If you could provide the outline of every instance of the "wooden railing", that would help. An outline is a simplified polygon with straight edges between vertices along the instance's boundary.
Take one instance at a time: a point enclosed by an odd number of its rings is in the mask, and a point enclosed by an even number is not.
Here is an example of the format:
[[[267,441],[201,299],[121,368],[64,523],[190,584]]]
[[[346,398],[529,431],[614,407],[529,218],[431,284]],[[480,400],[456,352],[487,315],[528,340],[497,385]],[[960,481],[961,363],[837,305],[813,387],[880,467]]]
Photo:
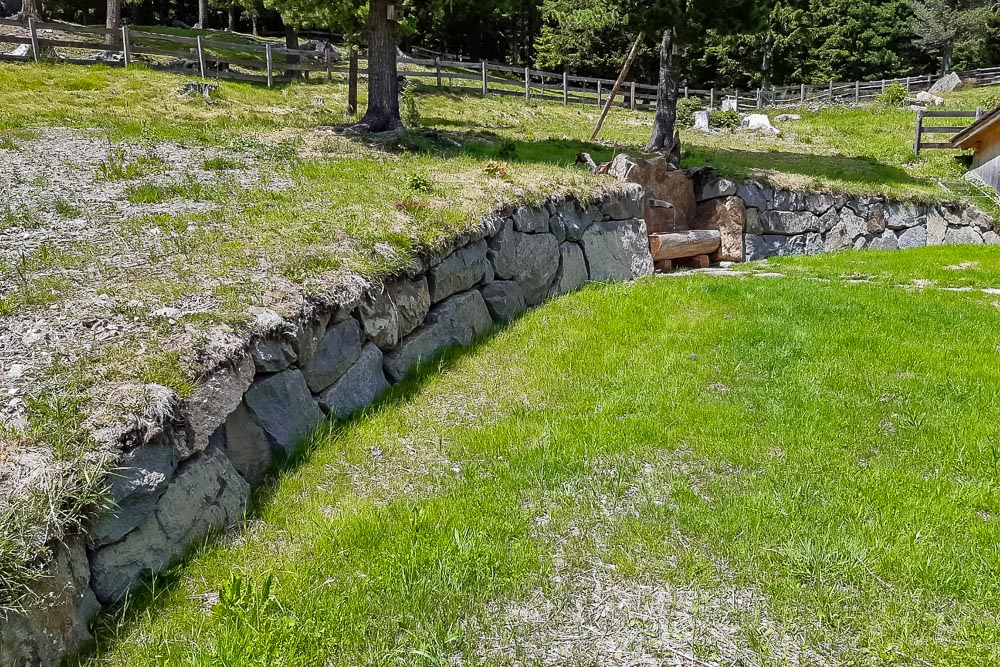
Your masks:
[[[975,111],[939,111],[923,110],[917,111],[917,119],[914,144],[914,153],[918,155],[922,149],[953,149],[954,147],[950,141],[942,142],[923,142],[923,134],[944,134],[953,136],[966,129],[967,125],[959,126],[947,126],[925,125],[924,120],[930,118],[965,118],[970,119],[974,122],[983,116],[984,111],[980,108]]]
[[[279,43],[263,40],[232,41],[230,33],[191,37],[125,28],[117,30],[70,24],[0,20],[0,25],[17,29],[0,35],[0,43],[24,47],[21,54],[0,53],[0,61],[27,61],[50,60],[79,64],[103,63],[110,66],[127,67],[140,62],[153,69],[194,73],[203,77],[252,81],[272,85],[290,80],[294,74],[347,75],[352,71],[334,49],[315,50],[286,48]],[[400,58],[400,75],[425,82],[443,89],[558,101],[563,103],[602,106],[615,82],[609,79],[585,77],[493,63],[429,58]],[[833,82],[739,90],[681,88],[680,96],[699,98],[709,110],[727,106],[741,110],[839,104],[859,104],[873,100],[896,82],[912,92],[928,89],[936,79],[931,74],[863,82]],[[620,89],[620,105],[635,109],[655,109],[656,86],[628,80]],[[1000,67],[958,72],[963,79],[975,79],[977,85],[1000,85]],[[367,75],[366,60],[360,57],[356,74]]]

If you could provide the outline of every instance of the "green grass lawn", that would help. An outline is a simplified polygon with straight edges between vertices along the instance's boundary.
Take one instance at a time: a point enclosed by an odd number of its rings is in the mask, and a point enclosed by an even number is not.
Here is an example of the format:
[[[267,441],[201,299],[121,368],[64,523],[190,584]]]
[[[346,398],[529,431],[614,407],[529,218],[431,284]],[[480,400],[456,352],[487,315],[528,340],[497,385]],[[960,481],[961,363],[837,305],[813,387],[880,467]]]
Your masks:
[[[592,286],[536,310],[471,350],[447,355],[364,414],[316,435],[308,457],[258,494],[247,532],[202,551],[128,603],[103,633],[87,665],[694,664],[699,664],[986,665],[999,661],[1000,465],[997,420],[1000,362],[996,295],[848,282],[860,264],[898,284],[925,277],[943,287],[959,263],[976,272],[976,287],[1000,287],[1000,252],[993,248],[929,248],[892,254],[847,252],[833,257],[781,260],[785,278],[699,276],[645,279],[633,285]]]

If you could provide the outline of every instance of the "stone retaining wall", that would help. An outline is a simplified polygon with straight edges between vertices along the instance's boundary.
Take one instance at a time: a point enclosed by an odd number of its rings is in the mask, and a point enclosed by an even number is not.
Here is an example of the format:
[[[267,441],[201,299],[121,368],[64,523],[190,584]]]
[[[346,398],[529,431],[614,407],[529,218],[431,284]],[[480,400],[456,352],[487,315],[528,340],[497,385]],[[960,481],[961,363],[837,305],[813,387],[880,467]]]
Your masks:
[[[290,454],[327,417],[342,418],[367,405],[416,366],[447,347],[468,344],[491,328],[548,299],[577,289],[588,281],[630,280],[654,272],[642,215],[641,191],[636,187],[585,205],[571,199],[495,214],[451,251],[429,259],[408,276],[366,293],[349,304],[317,304],[293,320],[272,311],[258,311],[254,336],[209,375],[189,399],[183,401],[162,386],[136,386],[151,407],[116,439],[123,454],[109,493],[118,508],[99,518],[86,533],[55,546],[50,574],[35,591],[43,603],[28,612],[0,621],[0,667],[58,664],[63,656],[75,653],[91,639],[90,624],[103,605],[113,604],[135,587],[146,573],[162,571],[207,536],[236,526],[243,520],[251,490],[265,480],[275,461]]]
[[[854,197],[814,192],[803,193],[763,186],[750,182],[738,184],[725,179],[712,178],[696,189],[700,218],[707,225],[721,230],[724,259],[750,261],[774,256],[812,254],[864,248],[890,250],[936,245],[1000,244],[994,221],[972,205],[948,202],[932,204],[891,201],[882,196]]]

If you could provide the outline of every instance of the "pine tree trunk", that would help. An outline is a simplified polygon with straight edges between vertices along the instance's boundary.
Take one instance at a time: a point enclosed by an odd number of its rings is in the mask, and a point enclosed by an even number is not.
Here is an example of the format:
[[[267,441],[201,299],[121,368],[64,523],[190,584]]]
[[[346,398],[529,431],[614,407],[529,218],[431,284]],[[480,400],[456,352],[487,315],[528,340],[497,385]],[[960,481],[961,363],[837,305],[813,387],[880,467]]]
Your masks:
[[[236,20],[235,7],[231,4],[228,8],[228,32],[236,32]]]
[[[120,42],[121,18],[121,0],[107,0],[106,30],[117,32],[105,35],[105,45],[112,46]]]
[[[371,132],[379,132],[398,129],[402,127],[399,104],[399,86],[397,68],[396,23],[386,19],[390,0],[370,0],[370,8],[367,22],[369,55],[368,64],[368,104],[366,114],[358,125]]]
[[[953,58],[954,44],[950,42],[945,45],[944,49],[942,66],[942,75],[946,75],[952,71],[953,63]]]
[[[208,0],[198,0],[198,11],[199,19],[196,27],[200,29],[208,29]]]
[[[661,44],[660,61],[660,72],[657,93],[657,105],[652,134],[645,151],[649,153],[663,153],[672,154],[679,151],[675,138],[676,111],[678,91],[674,70],[674,58],[672,53],[674,41],[672,31],[668,29],[664,31]]]
[[[258,24],[258,17],[256,11],[251,13],[252,33],[254,37],[259,37]]]
[[[21,12],[18,17],[26,23],[29,18],[41,19],[41,8],[38,0],[23,0]]]
[[[299,41],[296,29],[293,26],[285,25],[285,44],[287,49],[299,49]],[[299,56],[288,54],[286,57],[286,64],[298,64],[300,60]],[[299,71],[289,69],[285,71],[285,74],[290,80],[301,75]]]

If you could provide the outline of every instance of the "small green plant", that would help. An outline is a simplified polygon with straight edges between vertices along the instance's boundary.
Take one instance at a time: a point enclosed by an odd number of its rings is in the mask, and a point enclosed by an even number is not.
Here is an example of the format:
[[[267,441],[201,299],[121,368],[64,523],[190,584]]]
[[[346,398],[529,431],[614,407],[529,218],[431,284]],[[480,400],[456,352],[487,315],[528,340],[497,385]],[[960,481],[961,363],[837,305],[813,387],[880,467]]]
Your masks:
[[[897,107],[902,105],[906,99],[908,95],[906,87],[899,83],[893,83],[886,88],[884,92],[877,96],[877,101],[882,105],[886,107]]]
[[[137,185],[126,188],[126,195],[130,203],[138,205],[159,203],[169,198],[170,194],[166,189],[156,185],[147,183]]]
[[[420,126],[421,122],[421,115],[414,90],[410,87],[406,87],[403,92],[401,100],[401,119],[406,127],[415,128]]]
[[[510,179],[510,173],[507,165],[505,162],[497,160],[490,160],[485,166],[483,170],[484,174],[490,177],[506,180]]]
[[[75,206],[65,199],[58,199],[54,205],[54,209],[58,215],[64,218],[74,218],[82,216],[82,210]]]
[[[223,157],[216,157],[204,161],[203,168],[207,171],[220,171],[242,169],[246,167],[244,163],[239,161],[230,159]]]
[[[12,137],[4,136],[0,138],[0,150],[19,150],[19,146]]]
[[[727,111],[714,112],[710,116],[710,122],[711,126],[722,129],[734,129],[740,126],[741,120],[738,112],[731,110]]]
[[[694,126],[694,118],[695,112],[704,110],[704,106],[700,99],[691,97],[678,99],[676,110],[676,122],[678,127],[686,128]]]
[[[219,592],[218,602],[212,607],[212,614],[216,617],[231,622],[252,627],[259,627],[262,616],[273,612],[277,607],[277,601],[272,597],[273,575],[267,575],[259,586],[255,585],[253,581],[246,579],[236,574],[232,574],[228,583]]]
[[[100,181],[132,180],[148,174],[163,163],[162,159],[152,156],[142,156],[133,161],[128,161],[125,149],[118,148],[110,151],[106,159],[99,163],[96,171],[95,178]]]
[[[429,177],[424,174],[414,174],[410,176],[408,185],[411,190],[422,193],[429,193],[433,188],[433,184]]]

